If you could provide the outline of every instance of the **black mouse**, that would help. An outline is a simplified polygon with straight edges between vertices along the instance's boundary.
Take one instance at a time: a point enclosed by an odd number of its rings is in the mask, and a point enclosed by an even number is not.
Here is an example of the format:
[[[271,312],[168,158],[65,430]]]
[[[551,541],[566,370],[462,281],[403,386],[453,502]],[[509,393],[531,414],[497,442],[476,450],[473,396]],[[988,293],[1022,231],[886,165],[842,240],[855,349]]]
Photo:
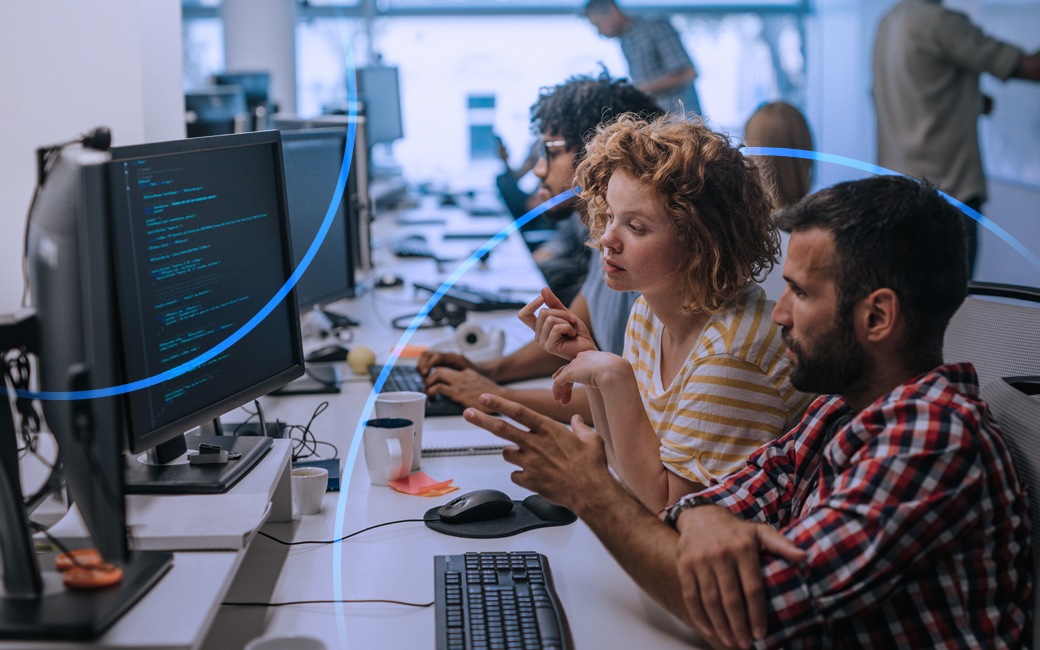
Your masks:
[[[306,356],[305,361],[310,362],[335,362],[343,361],[347,360],[348,350],[341,346],[333,344],[316,349]]]
[[[560,522],[570,523],[577,519],[576,515],[571,511],[565,507],[557,505],[547,500],[539,495],[535,494],[528,497],[522,501],[522,505],[529,511],[541,520],[555,523]]]
[[[375,284],[376,288],[392,288],[401,286],[404,282],[402,278],[389,274],[380,277]]]
[[[453,524],[458,524],[490,520],[505,517],[510,513],[514,505],[509,496],[499,490],[485,489],[468,493],[455,498],[439,508],[438,514],[442,522]]]

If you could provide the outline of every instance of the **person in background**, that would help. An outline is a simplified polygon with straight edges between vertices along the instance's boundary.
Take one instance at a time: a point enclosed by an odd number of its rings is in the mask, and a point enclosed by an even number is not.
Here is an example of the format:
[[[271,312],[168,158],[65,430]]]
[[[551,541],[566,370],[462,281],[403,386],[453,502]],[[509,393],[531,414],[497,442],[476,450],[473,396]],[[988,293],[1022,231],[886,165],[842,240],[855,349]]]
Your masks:
[[[788,103],[778,101],[765,104],[755,111],[745,124],[744,145],[750,147],[767,147],[796,149],[806,151],[814,151],[812,135],[806,120],[800,111]],[[782,208],[796,203],[808,194],[811,188],[813,175],[813,161],[809,159],[777,156],[754,156],[772,192],[778,207]],[[772,300],[778,300],[786,285],[781,272],[786,255],[790,233],[780,230],[780,263],[760,284]]]
[[[947,324],[967,295],[966,239],[955,209],[932,188],[903,177],[884,176],[834,185],[806,198],[783,213],[779,225],[793,229],[784,274],[789,286],[771,314],[789,348],[793,382],[800,390],[821,393],[794,430],[754,452],[743,467],[654,515],[609,474],[602,438],[578,417],[572,418],[573,429],[491,394],[481,397],[483,407],[501,412],[529,430],[469,408],[463,417],[512,443],[503,459],[521,468],[511,476],[517,484],[577,513],[626,571],[658,603],[693,626],[715,647],[768,648],[1021,648],[1032,642],[1029,501],[1003,437],[980,394],[977,374],[970,364],[943,364],[942,344]]]
[[[537,141],[531,146],[527,157],[521,167],[515,170],[509,166],[509,154],[501,138],[494,135],[499,157],[505,165],[504,172],[496,177],[496,185],[504,202],[515,220],[519,219],[537,206],[534,197],[523,191],[518,184],[519,180],[534,168],[539,156],[539,147]],[[542,214],[520,226],[521,232],[526,233],[533,230],[541,230],[552,229],[553,223],[546,219]]]
[[[667,114],[649,122],[628,114],[599,128],[577,170],[576,182],[587,205],[590,232],[602,255],[607,284],[612,290],[642,293],[629,317],[623,356],[599,351],[581,322],[548,292],[519,311],[521,319],[535,330],[539,345],[571,362],[555,373],[554,394],[566,404],[575,383],[585,386],[597,432],[605,440],[608,460],[622,481],[650,510],[657,510],[741,466],[750,453],[793,427],[812,398],[794,388],[779,329],[768,322],[773,307],[755,281],[775,263],[778,239],[772,219],[773,200],[763,186],[757,167],[722,136],[705,127],[699,118]]]
[[[532,124],[541,134],[540,157],[532,172],[542,181],[535,196],[538,205],[574,187],[575,168],[584,156],[585,139],[602,122],[610,121],[621,114],[630,113],[651,118],[662,113],[656,102],[625,79],[613,79],[605,73],[597,77],[577,76],[558,86],[543,88],[539,98],[532,108]],[[583,389],[576,389],[570,404],[562,405],[555,401],[549,389],[514,389],[501,384],[552,375],[565,361],[543,350],[535,341],[515,352],[490,363],[474,364],[461,355],[427,352],[419,359],[418,369],[424,375],[428,394],[443,394],[467,406],[479,407],[478,398],[483,393],[500,394],[565,422],[576,412],[591,420],[592,415]],[[592,250],[587,261],[585,279],[578,294],[569,304],[569,310],[584,322],[599,348],[621,354],[628,316],[639,295],[631,292],[617,292],[607,288],[598,251]],[[572,198],[545,212],[551,219],[582,218],[586,211],[584,200]]]
[[[667,19],[647,20],[625,14],[613,0],[589,0],[585,7],[585,15],[603,37],[619,38],[624,55],[628,62],[630,77],[639,89],[654,97],[662,108],[669,112],[690,112],[702,114],[694,83],[697,73],[692,61],[685,49],[678,33]]]
[[[979,93],[979,77],[984,71],[1003,81],[1013,77],[1040,82],[1040,52],[1027,56],[1020,48],[987,36],[963,14],[945,9],[939,0],[902,0],[883,17],[878,27],[873,53],[873,94],[877,123],[878,165],[886,169],[931,181],[941,190],[979,212],[988,197],[977,131],[978,116],[992,110],[992,100]],[[960,214],[967,236],[970,270],[974,270],[978,245],[977,223],[966,215]]]

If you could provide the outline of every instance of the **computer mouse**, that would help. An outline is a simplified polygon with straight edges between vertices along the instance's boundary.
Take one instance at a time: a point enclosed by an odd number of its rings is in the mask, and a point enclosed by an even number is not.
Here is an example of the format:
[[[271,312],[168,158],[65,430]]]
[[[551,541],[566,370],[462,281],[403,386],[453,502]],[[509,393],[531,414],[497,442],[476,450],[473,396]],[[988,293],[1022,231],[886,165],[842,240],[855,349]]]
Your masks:
[[[337,362],[346,361],[348,354],[348,350],[341,346],[333,344],[316,349],[306,356],[305,361],[310,362]]]
[[[524,507],[540,519],[544,521],[555,522],[571,522],[577,519],[575,514],[567,508],[562,506],[557,505],[547,500],[539,495],[535,494],[528,497],[522,501]]]
[[[438,513],[442,522],[456,524],[475,522],[501,518],[507,516],[513,508],[513,502],[507,494],[497,490],[485,489],[468,493],[455,498],[439,508]]]
[[[388,274],[380,277],[376,283],[376,288],[390,288],[402,286],[404,282],[403,278],[394,275]]]

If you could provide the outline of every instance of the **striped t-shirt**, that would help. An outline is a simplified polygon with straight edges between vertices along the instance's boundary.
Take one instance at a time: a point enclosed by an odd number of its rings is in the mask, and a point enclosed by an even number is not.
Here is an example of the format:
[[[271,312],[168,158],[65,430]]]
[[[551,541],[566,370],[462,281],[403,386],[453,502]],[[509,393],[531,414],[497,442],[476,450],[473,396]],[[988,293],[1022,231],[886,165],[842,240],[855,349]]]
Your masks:
[[[815,396],[800,392],[790,383],[791,364],[784,355],[787,346],[782,342],[779,327],[770,321],[774,304],[757,284],[749,282],[732,306],[710,318],[687,360],[667,388],[661,385],[659,359],[662,325],[641,297],[632,309],[626,333],[624,357],[631,362],[647,414],[662,443],[660,449],[661,460],[668,469],[692,481],[707,485],[712,478],[722,476],[742,467],[747,456],[764,444],[777,438],[798,423],[805,409]]]

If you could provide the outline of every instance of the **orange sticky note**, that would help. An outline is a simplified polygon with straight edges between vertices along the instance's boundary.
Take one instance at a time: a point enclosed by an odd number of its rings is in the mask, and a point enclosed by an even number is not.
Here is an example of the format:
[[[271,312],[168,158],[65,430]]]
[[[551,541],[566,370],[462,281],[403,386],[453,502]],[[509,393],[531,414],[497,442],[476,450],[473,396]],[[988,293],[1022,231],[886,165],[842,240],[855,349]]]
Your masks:
[[[441,496],[459,488],[450,485],[454,479],[439,482],[425,474],[424,472],[420,471],[406,477],[389,482],[389,485],[394,489],[400,492],[417,496],[423,496],[428,497],[437,496]]]
[[[421,357],[422,353],[427,350],[427,346],[409,344],[404,346],[398,358],[417,358]]]

